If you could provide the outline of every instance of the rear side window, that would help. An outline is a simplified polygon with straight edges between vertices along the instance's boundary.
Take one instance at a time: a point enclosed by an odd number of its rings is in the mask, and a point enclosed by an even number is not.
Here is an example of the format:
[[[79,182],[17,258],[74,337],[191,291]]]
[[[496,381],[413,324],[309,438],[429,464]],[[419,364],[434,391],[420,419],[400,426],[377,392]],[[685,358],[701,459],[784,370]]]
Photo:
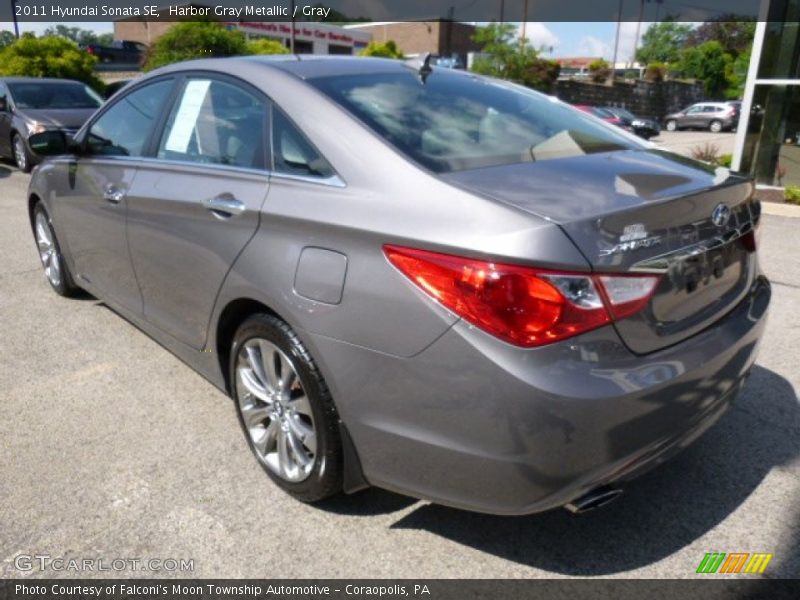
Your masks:
[[[126,95],[117,101],[94,122],[90,128],[86,144],[86,153],[93,155],[128,156],[137,157],[142,155],[153,123],[161,112],[174,81],[170,79],[157,82],[140,88]]]
[[[262,169],[266,166],[266,132],[269,109],[267,101],[234,84],[212,79],[190,79],[186,83],[174,106],[161,139],[157,156],[162,159]]]
[[[333,169],[282,111],[273,107],[273,124],[272,135],[273,159],[274,163],[273,168],[275,172],[293,175],[327,178],[335,174]]]
[[[587,115],[547,96],[499,81],[437,69],[423,81],[411,68],[396,72],[322,77],[309,80],[311,84],[341,105],[400,151],[432,171],[442,172],[560,158],[639,147],[638,143]]]

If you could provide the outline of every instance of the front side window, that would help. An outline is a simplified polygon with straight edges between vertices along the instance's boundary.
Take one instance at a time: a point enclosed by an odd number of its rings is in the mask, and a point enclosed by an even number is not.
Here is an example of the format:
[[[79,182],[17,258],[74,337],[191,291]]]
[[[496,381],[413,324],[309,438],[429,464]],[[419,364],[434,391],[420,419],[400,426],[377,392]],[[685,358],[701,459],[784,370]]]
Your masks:
[[[114,103],[90,128],[86,144],[86,153],[93,155],[138,157],[142,155],[152,126],[162,109],[173,84],[173,80],[163,80],[135,90]]]
[[[99,95],[86,85],[75,82],[23,82],[9,83],[10,92],[18,109],[95,109],[101,106],[103,100]]]
[[[442,172],[560,158],[602,152],[642,147],[639,143],[563,103],[543,95],[499,81],[437,69],[423,82],[416,72],[410,70],[373,74],[328,76],[309,79],[310,83],[338,103],[404,154],[434,172]]]
[[[185,85],[175,104],[160,142],[157,157],[164,159],[262,169],[266,167],[266,131],[269,108],[266,101],[233,84],[211,79],[190,79]]]

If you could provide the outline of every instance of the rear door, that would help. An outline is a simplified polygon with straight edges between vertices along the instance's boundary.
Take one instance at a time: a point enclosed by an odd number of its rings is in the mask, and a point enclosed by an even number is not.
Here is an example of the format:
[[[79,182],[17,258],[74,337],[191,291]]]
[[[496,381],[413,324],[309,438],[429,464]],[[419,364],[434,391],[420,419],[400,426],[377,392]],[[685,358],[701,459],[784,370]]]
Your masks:
[[[129,197],[129,218],[128,235],[133,263],[144,299],[144,316],[151,323],[189,346],[199,349],[203,347],[210,315],[220,286],[238,254],[257,230],[261,206],[265,200],[269,185],[268,158],[269,101],[253,88],[240,81],[220,76],[197,75],[185,78],[160,135],[152,150],[153,157],[142,164]]]
[[[703,116],[704,105],[694,105],[687,110],[685,116],[682,120],[681,125],[687,127],[698,127],[703,125]]]

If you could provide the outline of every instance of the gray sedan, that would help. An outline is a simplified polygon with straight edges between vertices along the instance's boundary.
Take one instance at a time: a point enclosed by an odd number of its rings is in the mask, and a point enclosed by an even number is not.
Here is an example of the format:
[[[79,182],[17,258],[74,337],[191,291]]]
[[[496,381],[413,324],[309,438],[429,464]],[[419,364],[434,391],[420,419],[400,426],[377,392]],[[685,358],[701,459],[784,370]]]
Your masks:
[[[54,157],[35,169],[28,196],[30,220],[48,282],[62,296],[85,289],[165,346],[233,398],[244,436],[259,463],[276,484],[301,501],[312,501],[374,485],[457,507],[500,514],[525,514],[562,506],[581,513],[616,498],[624,482],[671,456],[701,434],[723,414],[751,371],[771,295],[755,254],[759,211],[750,179],[659,150],[554,99],[515,85],[414,61],[289,56],[202,60],[162,68],[129,85],[96,114],[72,140],[48,131],[30,139],[36,151]]]
[[[19,169],[27,173],[39,159],[31,150],[28,143],[29,135],[48,130],[60,130],[70,135],[76,132],[103,102],[102,98],[85,84],[75,81],[56,79],[25,77],[0,78],[0,157],[12,158]]]

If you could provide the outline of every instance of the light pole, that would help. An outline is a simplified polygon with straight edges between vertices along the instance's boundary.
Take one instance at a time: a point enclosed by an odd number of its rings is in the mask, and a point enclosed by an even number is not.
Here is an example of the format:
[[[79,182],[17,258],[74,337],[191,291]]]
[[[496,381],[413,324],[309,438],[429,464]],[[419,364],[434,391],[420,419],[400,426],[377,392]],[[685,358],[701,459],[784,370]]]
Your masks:
[[[611,74],[607,84],[613,86],[615,77],[616,61],[617,61],[619,40],[620,34],[620,28],[622,16],[623,0],[619,0],[618,17],[617,23],[613,58],[611,66]]]
[[[641,28],[641,24],[643,19],[644,7],[645,0],[640,0],[640,9],[636,28],[634,45],[631,60],[631,69],[636,61],[636,50],[637,50],[639,41]]]
[[[12,16],[14,27],[15,36],[18,40],[20,36],[19,32],[19,28],[16,13],[16,0],[11,0]]]
[[[291,5],[291,11],[292,11],[290,28],[291,26],[290,41],[290,52],[293,56],[295,53],[295,2],[296,1],[292,0]]]

